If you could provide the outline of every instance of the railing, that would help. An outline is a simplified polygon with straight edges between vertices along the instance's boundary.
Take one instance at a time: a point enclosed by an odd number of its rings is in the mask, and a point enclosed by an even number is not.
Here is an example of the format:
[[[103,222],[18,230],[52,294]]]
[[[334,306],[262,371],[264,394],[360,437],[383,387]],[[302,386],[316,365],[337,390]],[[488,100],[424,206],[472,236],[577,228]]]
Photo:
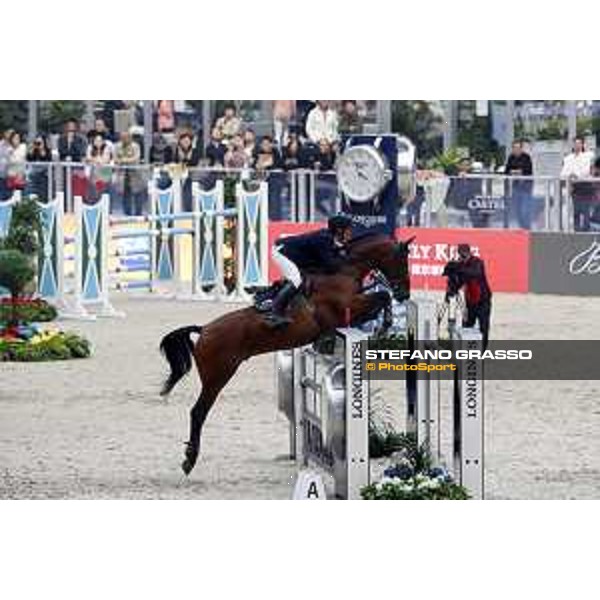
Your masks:
[[[36,194],[41,201],[47,201],[63,191],[66,211],[73,211],[74,196],[81,196],[86,201],[94,201],[103,193],[108,193],[111,199],[111,212],[135,215],[148,213],[148,183],[153,180],[181,178],[183,209],[190,210],[192,185],[195,181],[207,189],[212,188],[217,180],[230,181],[232,191],[234,183],[241,181],[248,187],[265,180],[268,184],[270,219],[303,222],[322,221],[341,209],[341,201],[335,172],[301,169],[260,171],[249,169],[231,169],[200,167],[186,169],[176,165],[96,165],[68,162],[25,163],[24,194]],[[600,230],[600,179],[567,180],[556,177],[511,177],[495,174],[473,174],[449,177],[436,173],[417,177],[417,193],[405,201],[410,185],[402,187],[398,225],[403,226],[430,227],[519,228],[543,231],[577,231]],[[0,201],[9,197],[12,192],[4,186],[0,191]]]
[[[420,190],[415,199],[401,210],[401,224],[406,225],[433,227],[517,228],[542,231],[586,231],[600,227],[600,178],[569,180],[556,177],[513,177],[491,174],[450,177],[436,176],[419,181]]]

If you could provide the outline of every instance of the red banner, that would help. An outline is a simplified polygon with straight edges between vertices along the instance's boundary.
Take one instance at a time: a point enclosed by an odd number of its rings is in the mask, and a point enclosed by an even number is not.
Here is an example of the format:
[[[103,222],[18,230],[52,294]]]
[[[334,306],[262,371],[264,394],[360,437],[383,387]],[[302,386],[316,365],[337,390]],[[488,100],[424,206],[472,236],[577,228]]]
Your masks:
[[[520,230],[468,229],[444,229],[412,228],[397,230],[398,238],[404,240],[416,236],[411,248],[409,260],[411,272],[411,288],[416,289],[445,289],[446,281],[441,275],[444,266],[448,261],[456,258],[458,243],[470,243],[473,252],[484,260],[489,282],[493,292],[527,293],[529,289],[529,232]],[[271,222],[269,226],[269,234],[270,244],[280,237],[300,234],[323,227],[323,223],[305,223]],[[270,280],[275,280],[279,275],[277,268],[271,261],[270,268]]]
[[[444,229],[413,228],[397,230],[398,239],[405,240],[412,236],[416,236],[410,251],[411,286],[414,289],[445,289],[446,279],[441,276],[445,263],[457,257],[457,246],[461,243],[468,243],[475,254],[484,260],[488,280],[493,292],[510,292],[527,293],[529,289],[529,232],[521,230],[467,229]]]

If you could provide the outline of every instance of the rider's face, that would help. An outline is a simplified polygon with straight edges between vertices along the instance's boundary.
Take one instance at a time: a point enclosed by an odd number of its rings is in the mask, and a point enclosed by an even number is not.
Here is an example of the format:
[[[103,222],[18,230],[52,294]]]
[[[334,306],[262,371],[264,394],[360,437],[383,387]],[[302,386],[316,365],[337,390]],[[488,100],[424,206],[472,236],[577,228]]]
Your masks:
[[[336,233],[336,237],[335,235],[336,240],[340,243],[346,244],[347,243],[351,240],[352,236],[352,229],[351,227],[347,227],[339,230]]]

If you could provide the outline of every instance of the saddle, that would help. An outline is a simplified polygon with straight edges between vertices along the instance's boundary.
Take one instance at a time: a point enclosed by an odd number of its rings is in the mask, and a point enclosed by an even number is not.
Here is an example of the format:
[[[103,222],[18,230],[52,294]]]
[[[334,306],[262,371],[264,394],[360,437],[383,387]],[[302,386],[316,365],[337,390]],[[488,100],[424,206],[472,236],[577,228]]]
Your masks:
[[[267,313],[271,308],[273,300],[283,285],[283,280],[277,280],[271,286],[255,289],[253,300],[253,305],[256,310],[261,313]]]
[[[253,307],[260,313],[265,313],[270,311],[274,299],[284,284],[284,280],[278,280],[269,286],[255,289],[253,299]],[[301,296],[307,300],[310,296],[312,291],[312,287],[310,283],[310,278],[303,281],[300,288]]]

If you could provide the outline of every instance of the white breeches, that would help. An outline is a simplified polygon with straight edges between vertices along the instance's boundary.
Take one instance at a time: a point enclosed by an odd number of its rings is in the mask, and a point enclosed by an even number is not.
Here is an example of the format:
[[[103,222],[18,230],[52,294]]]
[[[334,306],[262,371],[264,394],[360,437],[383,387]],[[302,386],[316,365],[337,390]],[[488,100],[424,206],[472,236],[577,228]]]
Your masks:
[[[272,256],[275,262],[276,262],[282,273],[283,277],[293,283],[296,288],[299,288],[302,282],[302,276],[297,266],[279,251],[279,247],[274,246],[272,252]]]

